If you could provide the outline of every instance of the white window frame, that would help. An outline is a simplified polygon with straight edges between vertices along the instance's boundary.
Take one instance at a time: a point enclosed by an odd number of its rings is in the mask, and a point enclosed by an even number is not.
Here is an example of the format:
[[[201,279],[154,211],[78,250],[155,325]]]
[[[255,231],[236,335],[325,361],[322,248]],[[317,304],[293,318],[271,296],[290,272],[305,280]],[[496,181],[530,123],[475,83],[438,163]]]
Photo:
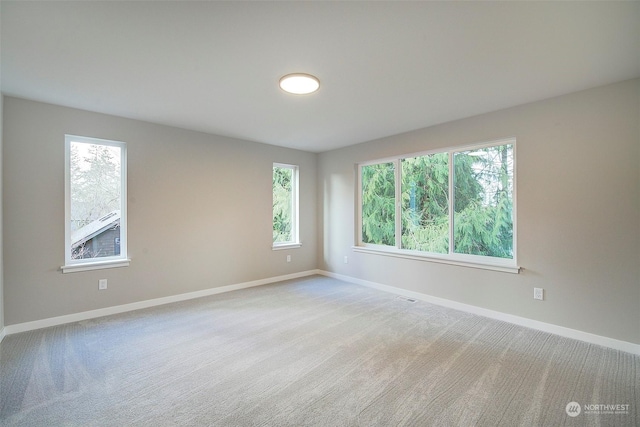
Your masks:
[[[277,167],[280,168],[292,169],[292,212],[291,216],[292,222],[292,240],[285,242],[272,242],[272,250],[281,250],[301,247],[302,243],[300,240],[299,227],[299,166],[290,164],[274,162],[272,168],[272,178],[273,176],[273,169]],[[272,212],[272,223],[273,221],[273,210]],[[272,189],[272,195],[273,193],[273,187]]]
[[[356,214],[356,242],[352,249],[356,252],[368,253],[416,260],[433,262],[498,271],[518,274],[520,270],[517,261],[517,219],[516,182],[517,171],[516,164],[516,137],[497,140],[456,147],[445,148],[363,162],[356,165],[357,181]],[[450,195],[455,192],[453,184],[454,175],[453,171],[455,166],[453,159],[455,153],[509,144],[513,145],[513,258],[509,259],[494,257],[456,253],[454,251],[453,237],[454,221],[453,197],[450,197],[449,220],[449,253],[441,254],[414,250],[402,249],[401,242],[402,219],[400,198],[401,194],[401,163],[402,159],[441,153],[448,153],[449,159],[449,183]],[[381,163],[394,163],[395,173],[394,177],[396,190],[395,235],[395,246],[389,246],[373,244],[363,242],[362,231],[362,167]]]
[[[65,135],[65,257],[65,263],[61,268],[62,272],[66,273],[109,268],[125,267],[130,264],[127,247],[127,151],[125,142],[116,141],[73,135]],[[71,158],[71,141],[90,144],[102,145],[120,148],[121,158],[121,203],[120,234],[120,255],[105,257],[85,259],[72,259],[71,236],[71,178],[70,174]]]

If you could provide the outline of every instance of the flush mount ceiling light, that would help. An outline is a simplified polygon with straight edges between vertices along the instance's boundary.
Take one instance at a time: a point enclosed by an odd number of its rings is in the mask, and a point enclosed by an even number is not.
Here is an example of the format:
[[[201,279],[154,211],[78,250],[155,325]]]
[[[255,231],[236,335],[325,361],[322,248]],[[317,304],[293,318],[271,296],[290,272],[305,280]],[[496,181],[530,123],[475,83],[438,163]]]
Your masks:
[[[320,85],[319,80],[314,76],[302,73],[294,73],[283,76],[280,80],[279,83],[280,88],[288,93],[300,95],[309,94],[317,91]]]

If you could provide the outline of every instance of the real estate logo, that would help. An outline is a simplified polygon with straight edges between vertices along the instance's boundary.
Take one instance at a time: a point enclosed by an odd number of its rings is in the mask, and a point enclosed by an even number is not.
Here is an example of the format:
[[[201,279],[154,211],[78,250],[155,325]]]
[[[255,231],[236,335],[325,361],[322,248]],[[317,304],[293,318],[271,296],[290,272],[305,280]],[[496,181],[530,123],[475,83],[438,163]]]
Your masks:
[[[628,415],[630,410],[630,404],[623,404],[615,403],[613,404],[586,404],[582,406],[583,411],[584,409],[584,414],[607,415]]]
[[[580,404],[577,403],[572,401],[567,404],[565,410],[568,416],[573,417],[574,417],[578,416],[581,412],[581,408]]]
[[[581,406],[579,403],[573,401],[566,404],[565,410],[568,416],[572,417],[576,417],[584,411],[584,415],[628,415],[630,412],[630,404],[586,404]]]

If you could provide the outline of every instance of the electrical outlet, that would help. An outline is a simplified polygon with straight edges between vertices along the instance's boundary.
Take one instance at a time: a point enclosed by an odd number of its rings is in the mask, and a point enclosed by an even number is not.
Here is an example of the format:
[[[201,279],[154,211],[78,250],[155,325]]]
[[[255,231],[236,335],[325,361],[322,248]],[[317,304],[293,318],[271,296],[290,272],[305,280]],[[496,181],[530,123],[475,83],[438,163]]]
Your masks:
[[[287,255],[286,258],[286,262],[289,263],[291,262],[291,255]]]
[[[348,256],[344,256],[344,263],[347,264],[348,264]]]
[[[107,279],[100,279],[99,282],[99,290],[106,290],[107,288]]]
[[[542,288],[534,288],[534,299],[539,300],[544,300],[544,289]]]

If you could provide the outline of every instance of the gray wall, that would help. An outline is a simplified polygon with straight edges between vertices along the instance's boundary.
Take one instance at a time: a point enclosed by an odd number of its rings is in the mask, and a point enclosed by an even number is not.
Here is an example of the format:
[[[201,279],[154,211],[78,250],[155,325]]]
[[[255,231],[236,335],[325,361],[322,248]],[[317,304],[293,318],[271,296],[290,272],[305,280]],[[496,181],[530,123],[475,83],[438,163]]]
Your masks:
[[[632,80],[411,132],[321,154],[318,160],[319,268],[333,272],[570,328],[640,344],[640,80]],[[517,137],[517,214],[518,262],[524,269],[519,275],[353,252],[355,207],[355,163],[431,149],[487,141],[512,136]],[[546,293],[544,302],[532,300],[533,287],[543,287]],[[342,263],[345,255],[349,255],[349,264]]]
[[[13,98],[4,97],[4,298],[5,324],[9,325],[101,308],[315,269],[317,261],[316,154],[216,136]],[[63,274],[58,269],[64,262],[64,133],[128,142],[128,245],[132,261],[130,267]],[[271,251],[272,162],[292,163],[300,165],[301,229],[302,248],[285,251]],[[98,279],[108,278],[108,291],[98,291]],[[286,254],[292,255],[292,263],[286,263]]]
[[[318,155],[12,98],[4,98],[3,180],[4,188],[4,323],[8,325],[319,268],[325,270],[634,343],[640,343],[640,94],[640,80],[636,79],[370,142]],[[524,269],[519,275],[353,252],[355,208],[354,166],[357,162],[436,148],[461,145],[511,136],[517,137],[518,261]],[[64,261],[64,133],[127,141],[129,153],[129,246],[132,264],[126,268],[63,274],[58,270]],[[271,165],[274,161],[301,165],[302,248],[289,251],[271,251]],[[532,287],[545,287],[546,301],[532,300]],[[101,277],[109,279],[108,291],[97,291]],[[287,253],[293,256],[291,264],[284,262]],[[343,255],[349,255],[349,264],[343,264]],[[42,242],[34,250],[33,241]]]
[[[0,94],[0,333],[3,329],[5,324],[4,321],[4,298],[3,296],[4,292],[3,279],[4,275],[3,270],[2,240],[3,230],[3,206],[2,187],[3,189],[2,180],[3,175],[2,168],[3,138],[3,108],[4,98],[2,94]]]

